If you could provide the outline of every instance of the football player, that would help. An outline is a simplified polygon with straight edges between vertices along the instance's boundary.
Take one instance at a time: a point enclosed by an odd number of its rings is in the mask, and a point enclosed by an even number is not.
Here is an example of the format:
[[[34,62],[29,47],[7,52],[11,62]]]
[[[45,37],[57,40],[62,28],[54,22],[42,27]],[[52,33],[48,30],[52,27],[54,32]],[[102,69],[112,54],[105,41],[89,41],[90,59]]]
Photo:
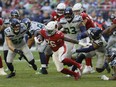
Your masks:
[[[32,38],[28,39],[27,43],[30,49],[34,43],[35,42],[37,49],[39,52],[41,64],[41,68],[40,72],[43,74],[48,74],[46,67],[47,68],[46,56],[48,56],[52,54],[52,51],[51,50],[47,45],[45,41],[41,43],[36,40],[37,39],[41,40],[40,36],[39,38],[37,37],[34,38],[34,34],[36,30],[39,30],[45,27],[45,25],[44,24],[33,21],[32,21],[28,18],[24,18],[23,20],[22,18],[22,23],[23,23],[28,27],[26,28],[30,31],[28,32],[31,32]]]
[[[70,70],[61,66],[63,66],[63,64],[68,65],[74,65],[80,69],[81,71],[81,67],[82,68],[80,64],[75,62],[75,61],[70,58],[64,56],[67,54],[67,50],[66,50],[67,48],[64,42],[65,41],[67,41],[73,43],[78,44],[78,41],[74,40],[71,38],[69,38],[65,36],[64,35],[61,31],[57,31],[57,23],[55,21],[51,21],[44,27],[47,29],[42,29],[39,31],[38,32],[46,41],[47,43],[53,51],[53,60],[56,66],[57,70],[58,71],[62,73],[67,74],[74,76],[75,80],[79,80],[77,79],[81,76],[80,75],[78,71],[77,73]]]
[[[107,52],[106,59],[107,63],[111,63],[110,64],[113,70],[113,72],[112,76],[108,78],[102,77],[103,80],[116,80],[116,44],[115,46],[111,46],[114,48],[109,48],[111,49]]]
[[[15,9],[11,11],[10,14],[10,19],[8,19],[8,18],[4,20],[4,25],[3,23],[2,30],[3,30],[8,27],[10,26],[10,21],[12,18],[16,18],[19,19],[20,17],[19,11]],[[8,52],[8,45],[7,47],[6,38],[3,45],[3,47],[4,59],[6,63],[6,60]],[[8,69],[5,70],[8,71]],[[4,35],[4,37],[5,37],[5,36]]]
[[[84,52],[86,53],[82,53],[77,59],[78,62],[81,63],[82,63],[82,60],[86,58],[95,56],[96,55],[97,56],[97,60],[96,71],[99,72],[99,73],[105,71],[103,70],[109,67],[105,65],[107,64],[103,63],[106,62],[103,60],[105,60],[106,46],[107,44],[104,38],[101,33],[102,33],[102,30],[99,28],[90,28],[86,34],[83,34],[83,38],[89,35],[89,36],[91,40],[92,45],[90,45],[90,46],[85,48],[77,49],[76,52],[81,53],[79,52]]]
[[[0,75],[6,75],[8,74],[4,72],[2,60],[1,55],[0,56]],[[3,20],[4,19],[0,18],[0,32],[2,30],[3,24]]]
[[[65,3],[59,3],[56,8],[56,10],[51,13],[51,18],[52,16],[51,20],[54,21],[60,21],[60,19],[64,17],[64,11],[66,7]]]
[[[78,16],[78,15],[82,16],[82,18],[87,30],[90,28],[95,28],[95,27],[94,23],[92,19],[87,13],[83,12],[82,4],[80,3],[76,3],[72,8],[72,9],[74,13],[74,14]],[[86,58],[85,60],[86,64],[85,68],[83,70],[83,74],[91,72],[91,73],[95,72],[92,66],[92,58]],[[83,43],[87,44],[85,46],[90,44],[88,44],[90,41],[89,37],[85,38],[84,40],[80,40],[84,42]]]
[[[69,37],[75,40],[77,40],[77,37],[80,32],[84,33],[86,30],[86,28],[84,24],[81,16],[78,16],[74,15],[72,10],[71,7],[67,7],[64,11],[64,18],[62,18],[59,22],[59,27],[61,31],[65,34],[65,36]],[[65,57],[71,58],[75,58],[75,55],[74,57],[71,51],[72,49],[79,46],[79,45],[73,43],[65,42],[67,49]]]
[[[25,27],[23,23],[22,25],[19,20],[15,18],[13,18],[12,20],[11,18],[11,22],[10,20],[11,24],[10,27],[9,27],[4,30],[6,36],[6,40],[9,50],[8,49],[7,61],[6,59],[7,65],[8,67],[11,72],[7,77],[8,78],[14,77],[15,76],[15,72],[14,67],[12,63],[14,58],[16,55],[17,54],[19,54],[21,58],[22,57],[27,58],[27,62],[32,65],[33,69],[36,70],[37,70],[37,66],[36,66],[34,58],[31,52],[28,47],[24,38],[24,34],[25,35],[27,31],[27,27]]]

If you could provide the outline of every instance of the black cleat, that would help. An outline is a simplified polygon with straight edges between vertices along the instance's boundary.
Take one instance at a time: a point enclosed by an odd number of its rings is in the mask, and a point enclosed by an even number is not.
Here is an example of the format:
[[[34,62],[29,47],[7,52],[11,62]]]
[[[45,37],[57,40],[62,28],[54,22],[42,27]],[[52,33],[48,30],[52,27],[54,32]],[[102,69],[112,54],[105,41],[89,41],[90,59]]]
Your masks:
[[[41,68],[40,71],[41,74],[48,74],[48,73],[46,69],[47,68]]]
[[[32,69],[37,70],[37,66],[35,64],[31,66],[34,68]]]
[[[12,73],[8,74],[7,78],[11,78],[15,76],[15,72],[10,72]]]

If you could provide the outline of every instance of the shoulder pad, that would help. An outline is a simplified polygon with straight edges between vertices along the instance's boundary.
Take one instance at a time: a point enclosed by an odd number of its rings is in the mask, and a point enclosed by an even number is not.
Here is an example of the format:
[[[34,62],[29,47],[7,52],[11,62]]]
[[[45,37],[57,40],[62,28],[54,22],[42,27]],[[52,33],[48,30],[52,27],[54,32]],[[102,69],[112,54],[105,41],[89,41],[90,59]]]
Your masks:
[[[75,16],[72,22],[73,23],[78,22],[82,22],[83,20],[81,16]]]
[[[58,23],[62,24],[66,24],[67,22],[68,21],[64,18],[60,19],[60,22]]]
[[[6,36],[10,36],[12,33],[12,31],[10,27],[7,27],[4,31],[4,32]]]

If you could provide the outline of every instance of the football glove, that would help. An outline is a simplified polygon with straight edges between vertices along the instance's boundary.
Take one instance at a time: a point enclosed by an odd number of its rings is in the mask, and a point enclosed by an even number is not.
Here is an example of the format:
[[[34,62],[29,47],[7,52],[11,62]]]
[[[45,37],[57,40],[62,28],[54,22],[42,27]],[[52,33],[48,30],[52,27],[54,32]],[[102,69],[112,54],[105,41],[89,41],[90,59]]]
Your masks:
[[[23,52],[21,50],[15,49],[14,48],[14,52],[19,54],[21,57],[23,54]]]

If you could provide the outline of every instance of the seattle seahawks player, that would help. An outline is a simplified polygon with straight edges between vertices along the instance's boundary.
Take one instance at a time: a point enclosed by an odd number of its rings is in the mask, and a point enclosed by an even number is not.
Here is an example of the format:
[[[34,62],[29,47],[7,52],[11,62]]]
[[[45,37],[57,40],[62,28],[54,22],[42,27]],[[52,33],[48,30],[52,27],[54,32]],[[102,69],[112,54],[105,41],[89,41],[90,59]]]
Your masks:
[[[90,46],[86,48],[76,49],[76,52],[80,53],[81,52],[85,52],[81,54],[80,55],[77,59],[77,62],[82,63],[82,60],[88,57],[92,57],[96,55],[98,60],[97,59],[96,71],[100,73],[100,72],[104,71],[105,67],[106,68],[108,67],[104,65],[104,61],[105,63],[104,59],[105,61],[104,57],[105,59],[106,47],[107,44],[104,38],[101,33],[102,33],[102,30],[98,28],[90,28],[86,34],[83,34],[82,38],[83,36],[83,38],[87,36],[89,36],[91,40],[92,45],[90,45]]]
[[[61,27],[61,31],[64,32],[65,36],[70,37],[72,39],[77,40],[77,35],[81,32],[85,32],[86,30],[86,28],[84,24],[83,23],[82,17],[80,16],[76,16],[74,15],[72,10],[71,7],[67,7],[64,11],[64,18],[62,18],[59,22],[59,27]],[[74,46],[74,48],[79,46],[78,45],[68,42],[65,42],[67,48],[66,51],[66,55],[65,56],[69,58],[73,57],[72,56],[72,52],[71,51],[73,48]]]
[[[19,11],[15,9],[13,9],[10,13],[10,18],[4,19],[4,23],[2,29],[3,30],[10,26],[10,20],[14,18],[15,18],[19,19],[20,17]],[[6,42],[6,38],[3,45],[3,49],[5,64],[6,62],[6,60],[8,52],[8,47]],[[8,71],[8,67],[7,69],[4,70],[7,71]],[[4,37],[5,39],[5,36]]]
[[[114,47],[115,48],[111,48],[107,53],[106,60],[109,64],[110,63],[111,66],[113,70],[113,72],[112,76],[107,79],[103,77],[101,78],[104,80],[116,80],[116,45],[112,47]]]
[[[28,43],[29,48],[31,48],[34,43],[35,42],[37,50],[39,51],[40,58],[41,64],[41,68],[40,72],[43,74],[48,74],[47,70],[46,69],[46,63],[47,65],[46,60],[46,55],[51,55],[52,53],[52,52],[48,46],[47,46],[46,42],[42,40],[43,39],[39,37],[39,38],[38,37],[34,37],[34,35],[35,31],[39,30],[45,27],[45,25],[44,24],[33,21],[32,22],[29,18],[25,18],[22,20],[22,24],[23,22],[27,27],[29,29],[29,33],[30,31],[32,35],[32,38],[28,39],[27,43]],[[38,39],[41,41],[39,42],[38,43]]]
[[[34,70],[37,70],[37,66],[35,65],[35,61],[33,56],[27,45],[25,41],[24,36],[25,35],[27,31],[27,27],[25,27],[23,23],[22,25],[19,20],[15,18],[14,18],[9,22],[11,22],[11,26],[5,29],[5,32],[4,30],[6,37],[6,41],[9,48],[7,58],[7,65],[9,69],[11,72],[7,77],[8,78],[14,77],[15,76],[15,72],[14,67],[12,63],[14,58],[16,55],[16,54],[20,54],[19,55],[27,58],[29,60],[27,60],[29,64],[31,64]]]

